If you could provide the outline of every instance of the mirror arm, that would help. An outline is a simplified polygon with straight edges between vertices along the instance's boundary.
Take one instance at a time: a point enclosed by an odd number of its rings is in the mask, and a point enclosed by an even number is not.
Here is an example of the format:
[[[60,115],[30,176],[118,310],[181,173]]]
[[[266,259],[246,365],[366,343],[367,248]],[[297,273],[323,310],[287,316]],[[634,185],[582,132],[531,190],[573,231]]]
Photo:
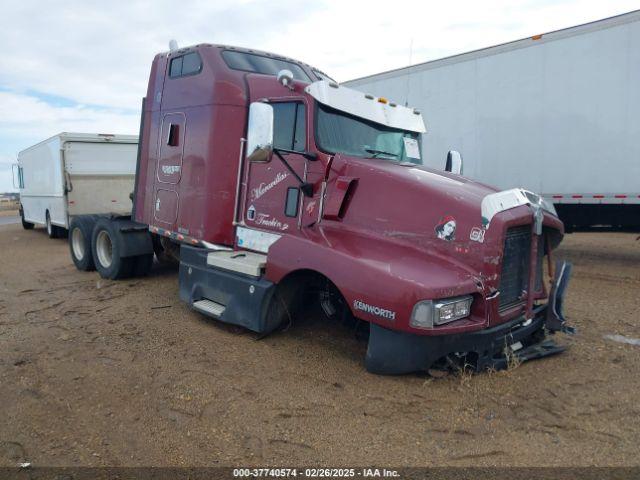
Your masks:
[[[312,161],[316,161],[318,158],[317,154],[313,152],[304,152],[291,150],[282,148],[278,148],[277,150],[284,153],[293,154],[297,154],[303,156],[307,159]]]
[[[282,155],[281,156],[280,150],[284,151],[289,153],[285,150],[277,148],[273,148],[274,153],[285,166],[288,170],[298,181],[300,185],[300,189],[306,197],[312,197],[313,193],[313,185],[310,183],[304,181],[294,170]],[[290,152],[293,153],[299,153],[297,152]]]

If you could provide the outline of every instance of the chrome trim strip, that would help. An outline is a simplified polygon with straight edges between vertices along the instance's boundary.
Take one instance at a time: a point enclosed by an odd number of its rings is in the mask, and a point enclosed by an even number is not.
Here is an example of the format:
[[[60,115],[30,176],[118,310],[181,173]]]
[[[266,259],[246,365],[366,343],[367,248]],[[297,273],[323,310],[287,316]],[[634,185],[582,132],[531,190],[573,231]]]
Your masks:
[[[318,217],[317,224],[320,224],[323,214],[324,203],[327,184],[326,180],[322,182],[322,186],[320,196],[320,203],[318,213]]]
[[[300,190],[300,197],[298,209],[298,215],[297,226],[300,230],[302,226],[302,217],[304,209],[304,200],[305,196]],[[303,181],[306,183],[307,182],[308,164],[308,160],[305,158],[304,163]]]
[[[236,190],[236,196],[235,200],[234,209],[233,220],[232,225],[235,226],[239,224],[238,219],[237,221],[240,199],[240,195],[241,177],[243,169],[244,161],[244,147],[246,142],[246,138],[240,138],[240,152],[239,156],[237,177]]]

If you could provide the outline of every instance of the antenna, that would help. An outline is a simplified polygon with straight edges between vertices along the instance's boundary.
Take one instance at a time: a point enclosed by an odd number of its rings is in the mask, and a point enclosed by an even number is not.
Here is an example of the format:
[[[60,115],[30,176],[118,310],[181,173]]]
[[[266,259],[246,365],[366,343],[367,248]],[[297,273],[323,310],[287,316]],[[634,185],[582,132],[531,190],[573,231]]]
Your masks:
[[[176,40],[175,39],[171,39],[169,42],[169,50],[172,52],[178,49],[178,44]]]
[[[410,40],[409,59],[409,65],[407,68],[407,77],[406,92],[405,107],[408,107],[408,100],[410,89],[410,79],[412,60],[413,37],[412,36]]]

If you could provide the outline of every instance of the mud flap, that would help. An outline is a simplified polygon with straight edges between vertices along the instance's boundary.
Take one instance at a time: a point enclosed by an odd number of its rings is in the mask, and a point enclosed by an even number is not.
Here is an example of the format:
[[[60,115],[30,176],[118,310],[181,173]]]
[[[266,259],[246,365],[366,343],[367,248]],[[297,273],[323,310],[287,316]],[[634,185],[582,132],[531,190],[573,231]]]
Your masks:
[[[576,329],[567,325],[563,312],[564,297],[570,278],[573,265],[565,261],[561,262],[559,260],[556,265],[554,280],[551,288],[546,317],[545,325],[550,332],[555,332],[560,331],[569,334],[576,334]]]

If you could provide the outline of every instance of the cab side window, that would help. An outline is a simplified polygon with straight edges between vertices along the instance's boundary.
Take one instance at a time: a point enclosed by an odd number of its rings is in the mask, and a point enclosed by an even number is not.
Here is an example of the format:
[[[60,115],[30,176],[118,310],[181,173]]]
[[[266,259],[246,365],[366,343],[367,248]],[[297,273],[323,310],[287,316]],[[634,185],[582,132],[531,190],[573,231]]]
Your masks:
[[[173,58],[170,63],[169,76],[172,78],[194,75],[200,73],[202,69],[202,61],[200,55],[196,52],[192,52]]]
[[[274,111],[274,147],[295,151],[305,151],[306,147],[306,121],[305,108],[304,104],[296,102],[283,102],[272,104]]]

